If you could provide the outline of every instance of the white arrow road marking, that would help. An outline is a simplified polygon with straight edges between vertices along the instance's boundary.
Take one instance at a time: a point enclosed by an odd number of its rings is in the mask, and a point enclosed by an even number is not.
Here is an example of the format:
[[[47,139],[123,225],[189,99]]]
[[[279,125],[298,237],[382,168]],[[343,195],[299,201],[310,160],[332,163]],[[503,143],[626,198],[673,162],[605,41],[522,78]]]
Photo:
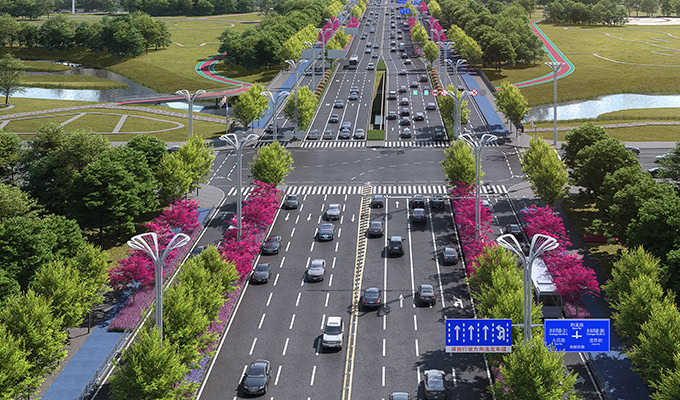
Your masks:
[[[399,299],[400,304],[400,308],[403,308],[403,301],[404,299],[403,294],[400,294]]]

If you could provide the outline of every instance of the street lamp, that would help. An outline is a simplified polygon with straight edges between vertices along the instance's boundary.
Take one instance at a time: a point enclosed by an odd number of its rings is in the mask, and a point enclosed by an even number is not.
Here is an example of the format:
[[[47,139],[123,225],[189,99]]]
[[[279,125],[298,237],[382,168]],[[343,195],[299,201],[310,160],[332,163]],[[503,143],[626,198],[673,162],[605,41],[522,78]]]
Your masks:
[[[440,21],[439,20],[435,18],[432,18],[428,24],[432,38],[434,38],[434,34],[438,32],[432,29],[436,22]],[[439,36],[438,33],[437,36]]]
[[[275,94],[270,91],[263,91],[261,94],[269,99],[271,103],[272,116],[273,120],[273,130],[274,140],[278,142],[277,125],[277,117],[276,119],[278,101],[282,98],[284,99],[291,94],[287,91],[282,91],[275,95]]]
[[[443,74],[440,72],[440,75],[443,75],[444,78],[444,88],[445,90],[447,86],[445,84],[445,79],[448,74],[447,69],[447,65],[453,66],[454,65],[452,60],[448,59],[444,59],[444,64],[443,68],[444,72]],[[455,87],[456,87],[455,82],[454,80],[452,83],[454,87],[454,90],[456,90]]]
[[[325,47],[326,39],[325,32],[329,30],[328,28],[317,28],[317,31],[321,33],[322,38],[321,42],[322,46],[322,80],[325,79]],[[331,32],[332,32],[332,27],[330,28]]]
[[[294,82],[295,89],[295,117],[296,121],[295,134],[297,134],[298,130],[298,119],[299,121],[298,112],[298,70],[300,65],[302,64],[303,60],[284,60],[290,67],[294,69],[295,73],[295,84]]]
[[[448,59],[448,52],[450,48],[454,43],[449,41],[443,42],[440,40],[438,40],[437,45],[443,50],[440,54],[441,59],[444,60]],[[444,29],[439,32],[439,34],[438,39],[440,39],[443,35]]]
[[[183,233],[175,233],[163,252],[159,254],[160,247],[158,243],[158,235],[154,232],[147,232],[133,237],[127,242],[128,246],[136,250],[141,250],[151,258],[154,263],[156,306],[155,314],[156,320],[156,325],[160,331],[160,346],[162,346],[163,330],[163,268],[165,260],[171,251],[177,248],[184,246],[190,242],[190,237]]]
[[[460,122],[462,113],[462,103],[465,97],[470,95],[473,93],[465,90],[460,93],[460,97],[458,96],[459,92],[454,86],[453,92],[447,94],[453,99],[453,122],[453,135],[454,139],[458,139],[461,134],[460,132],[462,127]]]
[[[455,64],[451,63],[452,67],[453,65],[454,73],[453,83],[454,87],[457,87],[457,80],[458,72],[458,68],[466,62],[468,60],[463,59],[460,59],[456,60]]]
[[[237,156],[237,241],[241,241],[241,235],[242,223],[241,219],[242,199],[242,161],[243,149],[249,144],[258,139],[258,136],[252,133],[245,137],[244,139],[240,140],[236,134],[232,133],[220,136],[220,139],[226,142],[236,150]]]
[[[183,96],[185,100],[189,106],[189,138],[191,138],[193,133],[193,104],[199,96],[204,94],[207,92],[204,90],[197,90],[193,95],[187,90],[178,90],[174,94]]]
[[[497,243],[501,246],[515,253],[522,261],[524,273],[524,340],[525,344],[531,340],[532,318],[531,319],[532,309],[532,300],[531,289],[532,285],[531,278],[531,272],[534,260],[542,255],[544,252],[556,249],[560,245],[555,238],[541,234],[535,234],[532,238],[528,256],[525,255],[517,239],[511,234],[505,234],[496,239]]]
[[[489,134],[483,134],[480,138],[474,137],[467,133],[460,136],[465,142],[472,147],[475,154],[476,170],[475,204],[475,236],[476,240],[479,240],[481,227],[481,208],[480,189],[481,167],[481,154],[484,147],[491,142],[497,140],[497,136]]]
[[[556,149],[557,145],[557,75],[562,66],[566,63],[558,62],[545,62],[545,66],[546,65],[551,68],[554,75],[554,110],[553,114],[554,124],[554,130],[553,145]]]

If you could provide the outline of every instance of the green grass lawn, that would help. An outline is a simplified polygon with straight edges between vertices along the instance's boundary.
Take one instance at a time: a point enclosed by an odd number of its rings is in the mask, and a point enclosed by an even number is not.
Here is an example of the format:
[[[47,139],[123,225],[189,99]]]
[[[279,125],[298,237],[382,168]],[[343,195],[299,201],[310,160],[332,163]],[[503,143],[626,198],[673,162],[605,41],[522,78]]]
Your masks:
[[[22,86],[33,87],[61,89],[123,89],[129,86],[125,83],[92,76],[80,75],[24,75],[22,78]]]
[[[94,132],[112,132],[121,117],[116,115],[86,114],[66,125],[65,128],[68,131],[73,131],[79,129],[91,130]]]
[[[15,107],[9,110],[0,108],[0,116],[8,114],[13,114],[32,111],[46,110],[58,108],[95,104],[95,102],[74,101],[62,100],[48,100],[38,99],[22,98],[10,97],[9,103]],[[3,102],[4,104],[4,97]]]
[[[50,62],[40,61],[23,61],[25,66],[24,71],[31,72],[52,72],[65,71],[70,69],[70,66]]]
[[[367,140],[384,140],[385,138],[385,131],[383,130],[371,130],[369,129],[367,133]]]
[[[680,67],[637,66],[618,64],[596,58],[591,54],[596,53],[603,57],[622,62],[658,65],[680,65],[680,59],[674,56],[680,48],[680,41],[664,34],[665,33],[680,37],[680,26],[640,26],[630,25],[622,27],[587,26],[575,26],[565,29],[566,26],[540,22],[539,26],[551,40],[570,60],[575,66],[575,71],[567,77],[558,80],[558,101],[562,102],[589,99],[608,94],[623,93],[668,94],[680,93]],[[518,82],[541,76],[549,72],[549,68],[541,62],[527,68],[504,68],[500,74],[490,73],[489,77],[496,86],[503,80]],[[553,89],[551,84],[542,84],[520,89],[532,105],[547,104],[552,101]],[[604,32],[622,39],[640,41],[671,48],[667,50],[648,44],[627,42],[603,35]],[[663,52],[668,55],[651,53],[652,50]]]
[[[138,118],[129,116],[122,126],[120,131],[121,133],[134,132],[146,132],[171,128],[175,127],[177,125],[171,123],[152,120],[145,118]],[[188,126],[188,120],[180,121],[182,120],[172,119],[175,121],[183,123],[186,126]],[[155,118],[166,119],[164,116],[157,115]],[[194,121],[194,127],[196,127],[196,121]]]
[[[12,120],[3,128],[5,132],[28,133],[35,132],[42,126],[48,123],[55,123],[59,124],[73,117],[75,115],[68,115],[56,114],[46,118],[38,118],[19,120]],[[29,140],[34,135],[22,135],[19,137],[23,140]]]

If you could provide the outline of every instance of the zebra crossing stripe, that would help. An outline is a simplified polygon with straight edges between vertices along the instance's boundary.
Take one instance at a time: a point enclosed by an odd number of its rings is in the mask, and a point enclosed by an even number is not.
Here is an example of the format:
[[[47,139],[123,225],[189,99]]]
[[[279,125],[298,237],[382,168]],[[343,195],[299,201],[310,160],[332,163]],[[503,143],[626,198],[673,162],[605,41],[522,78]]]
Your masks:
[[[377,194],[393,196],[408,196],[416,194],[421,194],[429,196],[437,194],[448,194],[448,189],[446,185],[373,185],[373,193]],[[289,185],[286,190],[286,194],[307,195],[356,195],[361,194],[362,185]],[[509,194],[505,185],[485,184],[480,187],[480,193],[487,195],[496,195]],[[227,191],[227,196],[236,196],[236,188],[233,187]],[[242,192],[244,197],[248,195],[252,189],[251,187],[244,187]]]
[[[403,140],[399,141],[389,141],[385,142],[385,147],[436,147],[442,148],[450,146],[448,141],[420,140]]]

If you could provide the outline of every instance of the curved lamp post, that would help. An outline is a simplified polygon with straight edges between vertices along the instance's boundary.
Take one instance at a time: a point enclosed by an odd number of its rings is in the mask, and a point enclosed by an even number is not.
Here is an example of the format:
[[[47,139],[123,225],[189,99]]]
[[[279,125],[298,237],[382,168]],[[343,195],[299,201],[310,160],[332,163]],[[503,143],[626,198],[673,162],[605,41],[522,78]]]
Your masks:
[[[460,123],[462,112],[462,103],[466,96],[472,95],[472,92],[463,90],[465,91],[460,92],[460,97],[458,97],[459,91],[454,87],[453,93],[448,94],[452,99],[454,103],[453,112],[453,133],[454,139],[458,139],[461,135],[461,121]]]
[[[519,257],[523,264],[524,280],[524,344],[528,343],[531,339],[532,320],[531,316],[532,312],[532,302],[531,289],[532,285],[531,278],[531,272],[534,260],[547,251],[553,250],[560,246],[555,238],[541,234],[534,235],[532,239],[528,255],[526,257],[516,238],[511,234],[505,234],[496,239],[497,243],[501,246],[513,252]]]
[[[220,136],[220,140],[225,141],[235,149],[237,154],[237,229],[237,241],[241,241],[241,233],[242,223],[241,219],[242,199],[242,161],[243,149],[252,142],[257,140],[258,136],[252,133],[240,140],[236,134],[233,133]]]
[[[290,95],[290,92],[286,91],[282,91],[277,93],[276,95],[270,91],[264,91],[260,94],[266,97],[271,101],[272,119],[274,140],[278,142],[277,125],[277,119],[276,117],[279,99],[283,98],[284,99]]]
[[[480,138],[474,137],[470,134],[467,133],[460,136],[467,144],[471,146],[475,154],[476,170],[475,204],[475,238],[479,241],[481,226],[481,209],[480,188],[481,166],[481,154],[484,147],[488,144],[498,139],[497,136],[489,134],[483,134]],[[463,97],[461,95],[461,103]]]
[[[296,108],[295,115],[296,119],[295,124],[296,124],[294,137],[298,131],[298,122],[299,118],[298,113],[298,75],[299,66],[305,61],[303,60],[284,60],[290,67],[294,69],[295,77],[295,85],[294,83],[295,91],[295,100]]]
[[[325,44],[326,42],[325,37],[325,32],[329,30],[333,33],[332,25],[331,28],[324,28],[326,29],[321,28],[317,28],[317,32],[321,33],[322,38],[321,42],[322,46],[322,76],[321,80],[325,79]],[[316,90],[316,87],[313,89]]]
[[[162,345],[163,331],[163,268],[165,260],[171,251],[177,248],[184,246],[190,242],[190,237],[183,233],[178,233],[174,235],[166,247],[162,252],[159,252],[158,235],[154,232],[147,232],[133,237],[127,242],[128,246],[136,250],[140,250],[147,254],[154,263],[156,306],[155,314],[156,320],[156,325],[160,330],[160,346]]]
[[[187,90],[179,90],[174,93],[177,95],[183,96],[185,100],[189,106],[189,138],[191,138],[193,133],[193,105],[197,98],[201,95],[205,94],[207,92],[204,90],[197,90],[193,95]]]
[[[457,80],[458,72],[458,68],[466,62],[468,60],[462,59],[457,59],[454,65],[452,62],[452,64],[454,71],[454,78],[453,83],[454,87],[457,87]]]
[[[545,66],[546,65],[551,68],[554,75],[554,110],[553,114],[554,124],[554,130],[553,145],[556,149],[557,145],[557,75],[562,66],[566,63],[558,62],[545,62]]]

